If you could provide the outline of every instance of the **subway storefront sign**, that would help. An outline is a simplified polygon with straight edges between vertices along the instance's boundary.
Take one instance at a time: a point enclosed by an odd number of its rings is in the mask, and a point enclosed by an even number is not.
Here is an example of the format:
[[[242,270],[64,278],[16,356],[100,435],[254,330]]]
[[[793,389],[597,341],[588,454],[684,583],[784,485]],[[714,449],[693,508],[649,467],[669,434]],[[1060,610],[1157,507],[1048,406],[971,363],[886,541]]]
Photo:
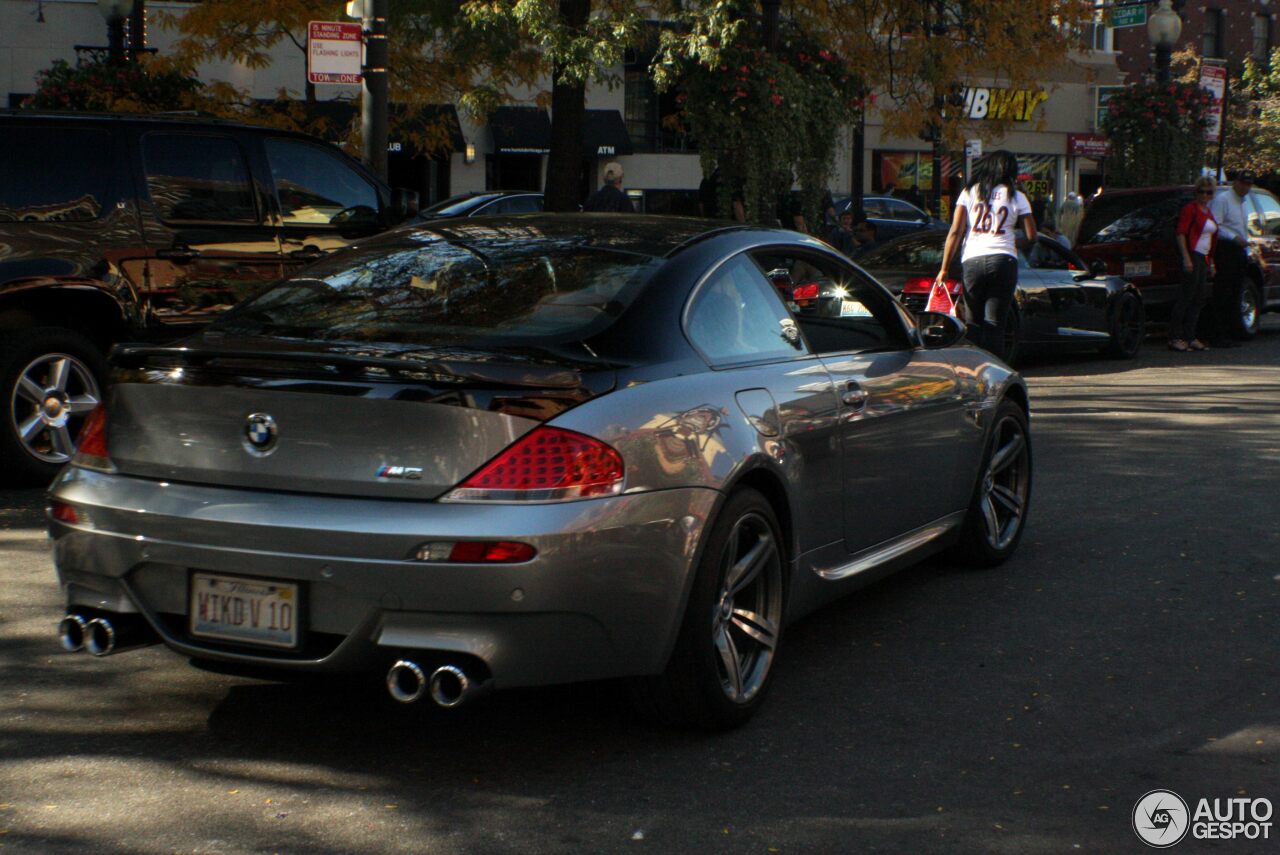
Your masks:
[[[1038,89],[1012,89],[985,87],[970,87],[965,90],[964,103],[966,114],[970,119],[979,120],[1009,119],[1015,121],[1025,122],[1030,120],[1035,109],[1048,99],[1048,93]]]

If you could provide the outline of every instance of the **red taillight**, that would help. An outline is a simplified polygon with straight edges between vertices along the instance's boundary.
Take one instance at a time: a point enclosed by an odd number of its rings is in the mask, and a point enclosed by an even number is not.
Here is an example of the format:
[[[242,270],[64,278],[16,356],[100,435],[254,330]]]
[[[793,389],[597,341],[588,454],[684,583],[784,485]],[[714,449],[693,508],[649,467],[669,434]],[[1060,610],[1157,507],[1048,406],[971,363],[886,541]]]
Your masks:
[[[53,500],[50,504],[50,513],[54,520],[73,525],[80,523],[74,507],[64,502]]]
[[[446,499],[457,501],[558,501],[616,494],[621,491],[624,478],[624,466],[621,456],[610,446],[589,436],[566,430],[544,426],[534,429],[466,479],[447,495]]]
[[[820,296],[820,290],[818,284],[812,283],[799,285],[792,290],[792,299],[798,301],[816,299]]]
[[[935,279],[930,277],[913,277],[906,280],[902,290],[902,294],[928,294],[932,289]],[[953,299],[958,297],[963,289],[963,284],[960,280],[946,279],[944,284]]]
[[[532,560],[536,554],[536,549],[532,546],[524,543],[503,541],[456,541],[424,543],[417,551],[416,558],[420,561],[458,563],[520,563]]]
[[[108,452],[106,432],[106,413],[103,404],[98,404],[86,419],[79,435],[77,449],[71,461],[72,465],[96,470],[109,471],[113,469]]]

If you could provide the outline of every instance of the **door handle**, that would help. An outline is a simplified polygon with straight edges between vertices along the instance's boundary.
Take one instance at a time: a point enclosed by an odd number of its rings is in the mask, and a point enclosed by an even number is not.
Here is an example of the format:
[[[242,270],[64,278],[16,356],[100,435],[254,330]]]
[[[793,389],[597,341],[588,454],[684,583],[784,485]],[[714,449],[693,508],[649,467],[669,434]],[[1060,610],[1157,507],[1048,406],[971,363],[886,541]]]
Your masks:
[[[189,247],[175,246],[176,247],[158,249],[155,253],[155,257],[159,258],[181,262],[190,261],[200,256],[200,252]]]
[[[849,381],[846,385],[845,389],[841,395],[841,399],[844,404],[853,408],[860,409],[865,406],[869,394],[855,381]]]

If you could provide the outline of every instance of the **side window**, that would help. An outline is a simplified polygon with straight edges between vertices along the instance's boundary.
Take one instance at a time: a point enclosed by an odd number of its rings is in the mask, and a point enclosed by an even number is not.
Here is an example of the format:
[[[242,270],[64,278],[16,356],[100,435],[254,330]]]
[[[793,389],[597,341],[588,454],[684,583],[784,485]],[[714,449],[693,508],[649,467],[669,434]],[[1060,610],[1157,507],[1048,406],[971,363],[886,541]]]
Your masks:
[[[150,133],[143,138],[143,157],[148,191],[163,221],[257,222],[257,214],[243,153],[232,138],[223,136],[165,133]]]
[[[1264,193],[1254,192],[1250,194],[1260,217],[1259,227],[1261,234],[1275,236],[1280,234],[1280,203],[1273,197]],[[1251,213],[1249,217],[1250,226],[1254,226],[1255,216]]]
[[[885,200],[879,199],[864,199],[864,213],[866,217],[878,219],[888,219],[889,217],[886,206]]]
[[[267,138],[265,142],[266,153],[285,224],[372,224],[377,222],[379,201],[375,187],[337,155],[311,143],[281,138]]]
[[[728,364],[794,357],[804,349],[797,339],[794,345],[784,334],[795,327],[778,302],[769,296],[769,286],[757,268],[744,256],[740,255],[725,263],[699,288],[688,314],[687,331],[690,341],[714,364]]]
[[[891,295],[866,276],[831,259],[785,251],[764,250],[755,254],[756,261],[766,270],[812,349],[819,354],[895,350],[910,348],[900,314]]]
[[[104,207],[111,174],[116,167],[112,162],[112,138],[107,130],[18,126],[0,130],[0,209],[0,222],[24,222],[28,223],[90,221],[99,217]]]
[[[902,221],[917,222],[922,218],[923,214],[912,206],[904,202],[897,200],[891,199],[886,201],[890,217],[895,220]]]
[[[506,207],[504,213],[514,214],[533,213],[541,212],[543,209],[542,199],[533,195],[524,195],[510,198],[506,202]]]
[[[1028,254],[1029,266],[1034,269],[1055,270],[1066,270],[1073,269],[1070,258],[1061,248],[1046,240],[1037,240]]]

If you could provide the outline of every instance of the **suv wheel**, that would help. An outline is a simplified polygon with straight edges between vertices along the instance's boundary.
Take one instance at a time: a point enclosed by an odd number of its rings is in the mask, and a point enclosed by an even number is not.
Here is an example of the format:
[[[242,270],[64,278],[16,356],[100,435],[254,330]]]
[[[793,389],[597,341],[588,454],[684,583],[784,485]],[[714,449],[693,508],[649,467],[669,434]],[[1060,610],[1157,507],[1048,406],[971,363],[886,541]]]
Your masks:
[[[1233,303],[1239,307],[1239,315],[1235,322],[1233,333],[1235,338],[1245,340],[1253,338],[1256,334],[1260,325],[1261,305],[1257,285],[1246,277],[1241,283],[1238,299]]]
[[[0,458],[3,462],[4,480],[13,483],[48,483],[73,454],[77,436],[85,418],[101,401],[107,369],[105,361],[93,344],[82,335],[63,328],[44,327],[18,332],[0,348],[0,399],[3,403],[3,423],[0,427]]]

